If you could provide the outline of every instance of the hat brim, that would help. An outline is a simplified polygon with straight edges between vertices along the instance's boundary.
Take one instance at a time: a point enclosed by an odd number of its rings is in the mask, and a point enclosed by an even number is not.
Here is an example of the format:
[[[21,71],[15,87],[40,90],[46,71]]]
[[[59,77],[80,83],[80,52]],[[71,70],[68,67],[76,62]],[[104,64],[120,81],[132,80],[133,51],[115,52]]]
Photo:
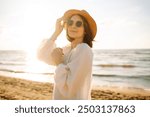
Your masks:
[[[72,9],[67,11],[64,13],[64,19],[68,20],[66,19],[68,19],[73,15],[78,14],[84,17],[87,21],[92,32],[92,34],[93,40],[96,35],[97,31],[97,26],[95,21],[89,14],[89,13],[84,10],[80,10]]]

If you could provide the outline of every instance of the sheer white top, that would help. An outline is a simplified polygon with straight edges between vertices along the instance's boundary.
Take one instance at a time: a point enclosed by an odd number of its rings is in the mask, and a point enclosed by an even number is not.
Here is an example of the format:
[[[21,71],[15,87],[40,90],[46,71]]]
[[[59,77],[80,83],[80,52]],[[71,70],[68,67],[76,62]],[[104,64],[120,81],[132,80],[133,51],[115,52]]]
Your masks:
[[[76,46],[76,48],[72,49],[71,50],[71,46],[67,46],[63,48],[64,58],[64,62],[58,65],[55,71],[54,79],[55,81],[54,86],[53,99],[63,100],[67,99],[72,100],[76,99],[77,100],[86,100],[91,99],[91,92],[92,72],[92,68],[93,54],[91,48],[85,43],[81,43]],[[50,65],[54,65],[54,63],[51,57],[51,53],[56,46],[55,42],[50,40],[45,40],[41,45],[39,49],[38,50],[38,58],[43,61]]]

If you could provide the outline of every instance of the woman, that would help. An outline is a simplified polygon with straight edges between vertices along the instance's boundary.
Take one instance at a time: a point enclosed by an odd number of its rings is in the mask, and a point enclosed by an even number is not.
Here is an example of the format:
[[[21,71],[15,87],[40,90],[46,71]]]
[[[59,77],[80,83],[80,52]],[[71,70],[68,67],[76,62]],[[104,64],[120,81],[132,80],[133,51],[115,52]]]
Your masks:
[[[54,90],[53,99],[71,99],[69,100],[78,99],[78,100],[85,99],[83,100],[91,99],[91,92],[92,70],[92,66],[93,56],[91,48],[92,48],[92,41],[93,41],[96,34],[97,29],[96,24],[93,18],[84,10],[78,10],[72,9],[65,12],[64,16],[58,19],[56,23],[56,26],[55,31],[51,37],[51,38],[43,42],[38,51],[38,58],[48,64],[57,66],[54,77],[55,82],[54,85]],[[62,31],[65,26],[67,39],[71,42],[70,46],[67,46],[61,49],[62,48],[56,48],[55,41]]]

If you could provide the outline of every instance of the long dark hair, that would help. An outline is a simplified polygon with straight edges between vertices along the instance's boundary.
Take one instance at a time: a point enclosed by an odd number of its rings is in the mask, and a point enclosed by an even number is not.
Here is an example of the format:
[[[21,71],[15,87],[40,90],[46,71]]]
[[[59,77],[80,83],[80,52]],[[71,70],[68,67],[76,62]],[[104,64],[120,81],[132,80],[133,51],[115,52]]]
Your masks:
[[[87,21],[82,15],[77,14],[75,15],[79,15],[83,21],[84,27],[84,32],[85,30],[84,34],[83,43],[84,43],[88,44],[92,49],[93,43],[91,42],[95,40],[93,40],[92,32]],[[74,40],[73,38],[69,37],[68,32],[66,34],[68,40],[71,42]],[[71,15],[70,19],[72,17]]]

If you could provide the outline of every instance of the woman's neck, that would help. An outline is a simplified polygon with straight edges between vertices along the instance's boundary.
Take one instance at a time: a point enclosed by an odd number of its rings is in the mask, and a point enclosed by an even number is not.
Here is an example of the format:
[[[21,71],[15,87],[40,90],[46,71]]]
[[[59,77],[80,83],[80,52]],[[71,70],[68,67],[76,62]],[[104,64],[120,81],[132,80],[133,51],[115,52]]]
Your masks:
[[[83,38],[77,38],[79,39],[74,39],[71,43],[71,48],[73,49],[74,48],[79,44],[83,42]]]

